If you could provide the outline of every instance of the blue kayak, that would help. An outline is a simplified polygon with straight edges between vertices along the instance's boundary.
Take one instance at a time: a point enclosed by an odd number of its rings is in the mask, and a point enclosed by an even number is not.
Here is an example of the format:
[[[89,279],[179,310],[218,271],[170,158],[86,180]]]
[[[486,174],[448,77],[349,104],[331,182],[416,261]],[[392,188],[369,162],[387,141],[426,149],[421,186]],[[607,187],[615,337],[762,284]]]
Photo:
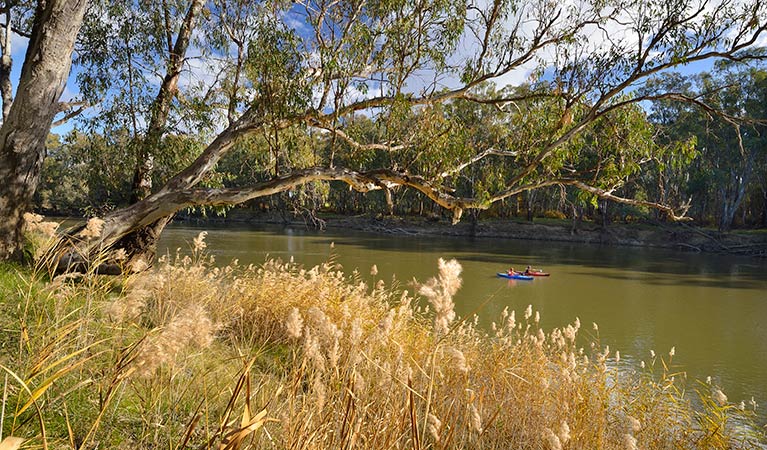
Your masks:
[[[496,276],[509,279],[522,280],[533,280],[534,278],[533,276],[529,276],[516,273],[512,275],[502,272],[498,272]]]

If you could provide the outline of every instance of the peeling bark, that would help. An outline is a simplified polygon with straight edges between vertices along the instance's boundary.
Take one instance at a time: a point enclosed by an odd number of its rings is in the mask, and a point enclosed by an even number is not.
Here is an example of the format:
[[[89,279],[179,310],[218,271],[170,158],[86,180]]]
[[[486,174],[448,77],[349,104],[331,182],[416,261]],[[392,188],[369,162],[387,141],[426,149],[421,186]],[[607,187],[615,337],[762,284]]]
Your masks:
[[[38,3],[30,39],[18,86],[17,94],[0,129],[0,231],[0,259],[21,259],[23,239],[22,235],[23,215],[28,209],[38,183],[40,169],[45,155],[45,142],[55,115],[59,110],[58,102],[71,66],[71,57],[75,40],[82,22],[87,0],[54,0]]]
[[[11,17],[11,8],[8,4],[6,5],[5,18],[6,22],[4,27],[0,44],[0,49],[2,53],[0,57],[0,93],[2,100],[2,117],[4,122],[7,120],[11,105],[13,101],[13,95],[11,78],[12,62],[12,57],[11,36],[12,32]]]

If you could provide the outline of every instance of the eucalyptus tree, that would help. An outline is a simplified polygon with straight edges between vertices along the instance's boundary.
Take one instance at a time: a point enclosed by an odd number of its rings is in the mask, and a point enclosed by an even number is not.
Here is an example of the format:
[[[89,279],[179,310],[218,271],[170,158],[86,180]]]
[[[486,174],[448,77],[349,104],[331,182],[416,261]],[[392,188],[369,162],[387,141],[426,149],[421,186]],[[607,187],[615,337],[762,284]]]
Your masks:
[[[767,109],[764,104],[767,99],[767,83],[765,71],[753,68],[742,70],[727,64],[720,72],[701,79],[702,98],[709,104],[727,114],[722,118],[714,115],[713,120],[707,116],[706,133],[699,138],[704,159],[710,166],[711,177],[716,185],[716,200],[719,205],[718,228],[724,232],[732,227],[735,214],[745,201],[749,187],[757,176],[756,171],[764,167],[763,162],[767,157]],[[728,118],[744,114],[757,120],[747,123],[739,123]],[[716,89],[724,84],[724,88]]]
[[[94,4],[86,18],[85,26],[79,43],[77,63],[80,67],[79,82],[81,89],[93,103],[100,103],[105,113],[93,119],[94,125],[103,131],[124,128],[130,130],[134,138],[133,147],[136,153],[136,164],[131,195],[132,202],[141,200],[151,193],[156,155],[161,147],[161,141],[167,130],[174,127],[168,123],[172,112],[176,112],[176,119],[184,114],[185,105],[174,104],[178,95],[180,78],[187,62],[187,55],[203,6],[204,0],[135,2],[131,0],[112,0]]]
[[[12,62],[10,58],[11,33],[15,32],[13,13],[18,10],[14,2],[6,1],[4,9],[5,23],[3,27],[2,61],[0,65],[0,90],[3,102],[3,122],[0,128],[0,221],[0,259],[21,258],[23,214],[28,210],[37,185],[45,151],[45,142],[55,116],[67,108],[59,102],[70,69],[73,47],[87,4],[87,0],[51,0],[37,2],[30,18],[31,24],[27,49],[16,91],[16,98],[10,98],[11,82],[9,75]]]
[[[341,181],[360,191],[389,190],[397,186],[414,189],[452,213],[456,222],[467,208],[486,209],[493,203],[520,193],[548,186],[571,186],[599,197],[663,210],[673,221],[684,217],[684,206],[623,197],[615,193],[644,151],[636,151],[631,125],[615,128],[614,123],[633,120],[642,113],[635,106],[645,100],[675,99],[695,102],[673,92],[637,92],[651,76],[686,63],[710,59],[749,61],[763,58],[756,46],[765,31],[765,6],[760,2],[725,1],[714,4],[694,0],[620,1],[588,1],[566,4],[549,0],[476,2],[469,0],[305,0],[293,3],[265,2],[257,10],[243,71],[247,81],[238,92],[234,114],[226,104],[229,125],[209,141],[196,159],[145,199],[106,216],[102,238],[87,247],[126,247],[139,258],[147,242],[131,245],[131,238],[183,208],[237,203],[282,192],[311,181]],[[434,156],[422,118],[437,118],[440,105],[455,105],[463,101],[496,106],[513,137],[504,146],[444,147],[449,153],[425,163]],[[253,150],[275,152],[272,178],[248,187],[220,188],[200,186],[224,156],[242,139],[261,134],[267,146]],[[313,167],[280,166],[281,136],[296,129],[323,130],[329,155]],[[510,168],[500,181],[478,196],[464,196],[453,189],[466,169],[485,161],[504,161]],[[341,142],[358,150],[373,150],[386,156],[378,167],[340,166],[337,151]],[[347,131],[354,114],[367,114],[385,130],[372,141],[360,141]],[[486,81],[504,83],[521,73],[526,82],[490,93],[483,91]],[[418,168],[402,160],[416,145],[421,145]],[[613,137],[605,147],[604,132]],[[575,157],[584,151],[588,157],[584,161]]]
[[[666,195],[666,186],[672,186],[675,191],[697,198],[697,214],[704,217],[712,208],[719,230],[730,230],[735,215],[747,196],[749,185],[753,182],[767,157],[766,140],[767,110],[765,106],[767,91],[766,72],[762,68],[720,63],[712,72],[705,72],[692,77],[684,77],[675,73],[666,74],[653,81],[696,101],[698,107],[665,101],[656,102],[653,106],[650,118],[658,127],[664,141],[672,144],[687,140],[695,143],[695,161],[683,171],[679,170],[676,157],[686,152],[680,151],[668,155],[663,168],[667,175],[660,180],[661,195]]]

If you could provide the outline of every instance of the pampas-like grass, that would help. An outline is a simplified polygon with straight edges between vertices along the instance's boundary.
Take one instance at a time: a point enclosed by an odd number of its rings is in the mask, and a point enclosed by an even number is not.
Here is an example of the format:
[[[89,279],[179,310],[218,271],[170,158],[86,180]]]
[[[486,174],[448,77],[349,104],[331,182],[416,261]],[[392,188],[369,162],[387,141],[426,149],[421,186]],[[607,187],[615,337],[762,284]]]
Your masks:
[[[18,313],[3,319],[3,338],[18,350],[0,355],[0,362],[9,374],[4,412],[9,433],[50,447],[171,448],[439,449],[448,448],[495,449],[581,449],[752,448],[765,438],[757,428],[743,426],[754,418],[754,407],[740,409],[710,383],[693,390],[685,386],[683,377],[669,370],[673,349],[667,360],[653,354],[645,368],[628,369],[596,341],[589,351],[578,346],[580,321],[549,331],[541,329],[537,310],[504,311],[492,332],[476,328],[475,321],[455,317],[452,298],[461,284],[459,262],[439,260],[436,277],[417,286],[422,298],[380,285],[371,288],[330,263],[307,269],[275,259],[260,265],[215,267],[204,254],[204,233],[195,240],[193,256],[165,257],[154,270],[107,282],[67,280],[46,287],[43,280],[26,280],[15,299]],[[76,369],[57,372],[64,362]],[[50,355],[41,363],[36,354]],[[422,312],[429,302],[431,313]]]

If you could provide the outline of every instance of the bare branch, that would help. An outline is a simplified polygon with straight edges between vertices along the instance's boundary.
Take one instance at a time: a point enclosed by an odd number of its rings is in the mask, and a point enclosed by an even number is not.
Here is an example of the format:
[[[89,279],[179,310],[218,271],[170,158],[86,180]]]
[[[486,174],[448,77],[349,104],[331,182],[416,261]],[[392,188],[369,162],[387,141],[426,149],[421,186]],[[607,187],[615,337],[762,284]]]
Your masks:
[[[89,104],[85,103],[78,108],[72,110],[61,118],[53,122],[51,126],[53,128],[57,127],[82,114],[89,106]]]
[[[31,33],[21,29],[17,27],[12,26],[11,29],[14,33],[22,37],[24,37],[30,40],[32,36]]]
[[[606,190],[588,185],[580,181],[569,181],[562,183],[571,185],[579,189],[596,195],[601,198],[624,204],[647,207],[659,210],[665,212],[670,220],[675,221],[686,221],[693,220],[685,215],[691,204],[682,205],[680,215],[670,206],[659,203],[639,200],[622,197],[614,195],[611,190]]]
[[[82,101],[60,102],[57,105],[57,112],[64,112],[69,111],[76,107],[88,107],[89,103],[83,100]]]
[[[402,150],[409,147],[409,145],[402,144],[396,145],[391,145],[388,143],[362,144],[351,137],[342,130],[337,128],[320,123],[315,120],[309,120],[308,125],[333,133],[355,149],[360,150],[371,150],[394,151]]]
[[[519,153],[515,151],[505,150],[501,150],[493,148],[489,148],[463,163],[452,169],[443,172],[438,175],[439,178],[445,178],[461,171],[468,166],[472,165],[488,156],[495,155],[495,156],[512,157],[516,157]]]

